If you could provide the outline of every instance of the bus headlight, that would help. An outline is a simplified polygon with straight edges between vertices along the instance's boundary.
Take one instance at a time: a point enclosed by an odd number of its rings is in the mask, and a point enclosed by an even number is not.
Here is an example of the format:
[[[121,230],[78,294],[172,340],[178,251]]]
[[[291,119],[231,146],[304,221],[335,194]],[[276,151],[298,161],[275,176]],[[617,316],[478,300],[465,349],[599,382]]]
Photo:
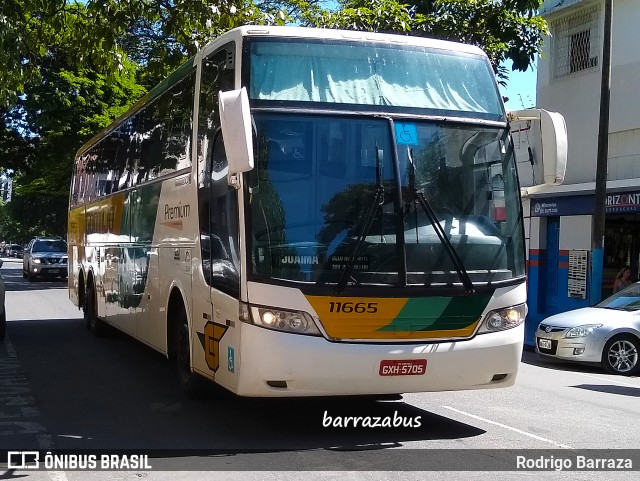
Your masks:
[[[478,334],[491,332],[495,332],[510,329],[518,326],[523,323],[527,313],[527,304],[520,304],[520,305],[491,311],[487,313],[482,322],[480,329],[478,330]]]
[[[250,321],[254,324],[263,327],[271,329],[294,333],[320,336],[321,334],[316,325],[311,315],[305,312],[264,307],[250,306],[251,317]]]

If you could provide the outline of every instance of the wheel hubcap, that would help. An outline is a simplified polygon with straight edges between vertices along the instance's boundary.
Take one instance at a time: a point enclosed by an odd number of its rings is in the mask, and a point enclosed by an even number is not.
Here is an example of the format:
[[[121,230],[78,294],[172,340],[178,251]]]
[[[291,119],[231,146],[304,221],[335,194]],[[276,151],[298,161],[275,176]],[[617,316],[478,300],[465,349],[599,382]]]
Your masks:
[[[621,340],[612,344],[609,350],[608,357],[610,365],[618,372],[628,372],[636,366],[638,361],[638,351],[632,343],[626,340]]]

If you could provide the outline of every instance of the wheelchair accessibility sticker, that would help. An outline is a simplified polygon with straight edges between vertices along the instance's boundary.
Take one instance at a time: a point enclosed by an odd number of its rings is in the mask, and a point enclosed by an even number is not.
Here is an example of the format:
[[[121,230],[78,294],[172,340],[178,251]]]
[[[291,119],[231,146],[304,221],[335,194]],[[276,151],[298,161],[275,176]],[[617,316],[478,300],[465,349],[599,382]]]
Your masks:
[[[397,122],[399,123],[395,123],[395,129],[396,143],[399,145],[418,145],[418,139],[417,128],[415,124],[407,123],[401,123]]]

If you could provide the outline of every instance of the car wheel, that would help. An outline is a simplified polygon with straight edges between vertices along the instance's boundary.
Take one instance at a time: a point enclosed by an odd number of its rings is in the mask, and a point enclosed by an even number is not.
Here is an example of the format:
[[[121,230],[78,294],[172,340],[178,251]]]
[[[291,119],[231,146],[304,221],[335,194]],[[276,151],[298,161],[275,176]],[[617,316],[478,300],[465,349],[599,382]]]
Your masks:
[[[602,357],[602,365],[607,372],[618,375],[634,375],[640,368],[640,340],[630,335],[621,335],[611,338],[605,345]]]
[[[177,343],[176,350],[176,358],[177,368],[180,386],[183,393],[187,398],[196,399],[202,395],[203,386],[203,382],[202,378],[191,370],[190,355],[190,344],[189,331],[186,313],[182,307],[177,320],[178,330],[176,339]]]
[[[84,315],[85,327],[93,333],[97,337],[102,337],[106,334],[107,326],[97,315],[97,306],[95,292],[91,284],[87,289],[84,304]]]

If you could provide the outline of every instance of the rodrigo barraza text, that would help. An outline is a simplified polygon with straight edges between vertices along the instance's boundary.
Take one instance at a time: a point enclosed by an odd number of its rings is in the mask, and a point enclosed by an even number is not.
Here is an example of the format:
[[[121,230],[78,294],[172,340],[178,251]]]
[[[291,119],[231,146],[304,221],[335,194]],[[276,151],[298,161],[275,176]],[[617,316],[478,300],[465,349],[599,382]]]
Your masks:
[[[516,469],[535,470],[552,470],[556,471],[579,470],[633,470],[633,461],[628,458],[597,458],[579,455],[574,458],[558,458],[551,456],[530,457],[519,455],[516,458]]]

